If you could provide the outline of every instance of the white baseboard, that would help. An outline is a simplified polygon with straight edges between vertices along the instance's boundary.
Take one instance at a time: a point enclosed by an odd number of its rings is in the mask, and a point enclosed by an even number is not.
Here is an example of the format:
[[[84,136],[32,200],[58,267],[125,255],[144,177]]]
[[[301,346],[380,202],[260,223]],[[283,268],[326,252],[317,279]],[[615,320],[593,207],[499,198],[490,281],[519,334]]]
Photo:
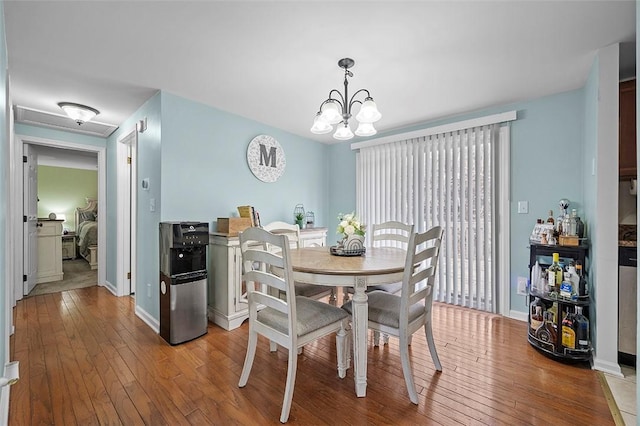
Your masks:
[[[511,310],[509,313],[508,317],[514,319],[519,320],[524,322],[528,322],[528,313],[524,312],[517,311]]]
[[[11,386],[5,386],[0,389],[0,425],[8,425],[9,409],[9,402],[10,390]]]
[[[104,286],[106,288],[115,296],[117,297],[117,294],[116,287],[108,281],[105,281]]]
[[[154,318],[147,312],[143,309],[137,305],[136,304],[135,310],[135,314],[147,324],[153,330],[157,333],[159,333],[159,321]]]
[[[596,357],[594,357],[592,364],[592,368],[596,370],[600,371],[619,377],[624,377],[624,376],[620,367],[619,364],[608,361],[601,360]]]

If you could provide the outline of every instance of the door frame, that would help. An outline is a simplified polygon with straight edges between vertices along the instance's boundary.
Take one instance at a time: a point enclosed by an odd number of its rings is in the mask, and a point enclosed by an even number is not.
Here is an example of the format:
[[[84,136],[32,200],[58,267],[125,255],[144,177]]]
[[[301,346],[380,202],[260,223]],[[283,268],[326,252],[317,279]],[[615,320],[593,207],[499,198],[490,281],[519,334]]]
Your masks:
[[[104,286],[106,282],[106,164],[106,147],[74,143],[55,139],[51,139],[25,135],[14,135],[13,142],[14,146],[12,162],[14,171],[12,184],[11,217],[11,227],[14,231],[12,248],[14,259],[23,259],[23,227],[22,200],[24,188],[24,180],[22,174],[17,172],[22,169],[22,144],[28,144],[98,153],[98,216],[104,219],[98,221],[98,285]],[[14,292],[14,300],[8,302],[12,303],[23,298],[23,267],[15,267],[13,272]],[[110,286],[106,286],[111,290]]]
[[[117,242],[117,252],[119,253],[117,261],[117,283],[116,296],[127,296],[136,292],[136,221],[137,213],[136,209],[137,189],[135,182],[137,182],[137,150],[138,132],[136,128],[117,139],[117,227],[118,231]],[[130,163],[127,163],[127,156],[131,157]],[[130,279],[127,278],[127,272],[130,272]],[[129,268],[125,267],[129,262]]]

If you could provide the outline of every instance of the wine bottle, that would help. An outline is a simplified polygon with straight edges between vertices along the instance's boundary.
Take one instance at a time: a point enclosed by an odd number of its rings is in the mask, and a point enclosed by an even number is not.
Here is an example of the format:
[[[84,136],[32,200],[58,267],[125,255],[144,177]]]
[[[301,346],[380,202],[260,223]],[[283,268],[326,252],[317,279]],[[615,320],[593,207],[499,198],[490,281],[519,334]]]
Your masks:
[[[582,313],[582,307],[577,305],[576,309],[576,313],[574,319],[574,324],[576,335],[576,349],[589,349],[590,343],[589,325],[589,321]]]
[[[576,262],[576,271],[578,275],[579,279],[578,286],[578,290],[577,292],[578,296],[586,296],[588,293],[586,278],[580,262]]]
[[[562,344],[563,346],[571,349],[575,349],[576,345],[576,341],[575,320],[574,321],[575,315],[571,312],[567,312],[566,316],[562,322]]]
[[[553,262],[551,266],[547,270],[548,283],[549,289],[549,293],[556,296],[558,295],[559,287],[563,280],[563,271],[559,264],[559,253],[553,253]]]

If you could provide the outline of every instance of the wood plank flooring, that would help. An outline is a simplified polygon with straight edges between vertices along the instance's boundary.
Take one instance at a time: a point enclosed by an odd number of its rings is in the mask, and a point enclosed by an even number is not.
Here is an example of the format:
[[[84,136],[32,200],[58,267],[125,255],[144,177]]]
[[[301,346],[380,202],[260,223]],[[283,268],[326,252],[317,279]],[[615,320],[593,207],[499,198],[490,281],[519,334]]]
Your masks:
[[[104,288],[92,287],[28,298],[19,302],[14,312],[16,331],[11,340],[11,359],[20,361],[20,381],[11,388],[9,423],[13,425],[99,425],[233,425],[278,424],[287,368],[287,353],[283,350],[270,354],[267,341],[260,338],[254,366],[247,386],[241,390],[237,385],[244,360],[247,338],[247,323],[230,333],[210,323],[207,336],[172,347],[134,315],[134,299],[115,297]],[[494,315],[445,305],[437,305],[434,310],[434,336],[443,367],[443,373],[435,373],[423,334],[415,333],[410,353],[421,403],[416,406],[410,403],[404,382],[396,339],[385,347],[375,348],[370,344],[368,354],[368,391],[366,399],[355,397],[352,369],[342,381],[336,376],[335,337],[328,337],[306,347],[299,357],[297,378],[289,423],[306,425],[377,424],[411,425],[416,424],[471,425],[487,424],[522,425],[606,425],[614,423],[596,374],[585,364],[567,365],[549,359],[534,350],[526,341],[526,324]]]

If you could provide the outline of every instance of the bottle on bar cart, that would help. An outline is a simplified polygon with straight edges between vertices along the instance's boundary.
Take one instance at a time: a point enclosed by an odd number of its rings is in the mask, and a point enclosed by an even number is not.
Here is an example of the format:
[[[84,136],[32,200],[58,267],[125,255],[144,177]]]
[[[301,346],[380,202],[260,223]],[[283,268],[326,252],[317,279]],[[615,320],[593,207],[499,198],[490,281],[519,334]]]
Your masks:
[[[557,296],[558,294],[559,288],[563,280],[563,270],[559,263],[559,253],[553,253],[553,262],[551,266],[547,270],[547,277],[549,289],[549,294]]]
[[[589,321],[582,313],[583,308],[580,306],[576,306],[576,313],[574,317],[576,335],[576,348],[585,350],[589,348],[589,342],[590,338],[589,329]]]

